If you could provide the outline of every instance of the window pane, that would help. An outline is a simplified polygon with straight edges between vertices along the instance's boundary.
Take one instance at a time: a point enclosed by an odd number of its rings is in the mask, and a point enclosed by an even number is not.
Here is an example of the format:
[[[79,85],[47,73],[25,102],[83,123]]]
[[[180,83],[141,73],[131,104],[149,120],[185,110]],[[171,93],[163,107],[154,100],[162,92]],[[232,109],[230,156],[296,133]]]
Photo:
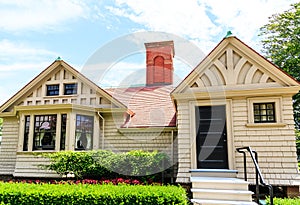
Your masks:
[[[60,146],[60,150],[65,150],[66,133],[67,115],[67,114],[62,114],[61,117],[62,118],[61,121],[61,133]]]
[[[28,139],[29,135],[30,121],[30,116],[25,116],[25,123],[24,136],[23,147],[23,151],[28,151]]]
[[[64,84],[64,95],[72,95],[77,94],[77,83],[72,83],[74,84]]]
[[[33,143],[33,150],[54,150],[55,148],[56,127],[56,119],[57,119],[56,115],[45,115],[43,116],[35,116],[34,138]]]
[[[271,103],[255,103],[253,104],[254,114],[254,122],[257,123],[263,123],[272,122],[276,122],[275,115],[275,103],[273,102]]]
[[[75,142],[75,150],[91,150],[92,148],[93,129],[93,120],[94,120],[93,116],[76,115],[76,123]]]
[[[47,85],[47,91],[46,95],[49,96],[54,96],[59,95],[59,84],[55,84],[57,85]]]

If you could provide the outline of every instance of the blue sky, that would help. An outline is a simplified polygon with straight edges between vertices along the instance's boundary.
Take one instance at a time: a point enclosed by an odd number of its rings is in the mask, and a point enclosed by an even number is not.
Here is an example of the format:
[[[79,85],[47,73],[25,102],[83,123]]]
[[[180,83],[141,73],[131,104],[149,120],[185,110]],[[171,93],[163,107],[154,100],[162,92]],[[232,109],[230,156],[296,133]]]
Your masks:
[[[80,71],[92,55],[103,46],[116,39],[135,32],[148,31],[166,32],[176,35],[189,41],[196,45],[206,54],[225,36],[227,31],[231,30],[233,34],[258,51],[261,47],[257,36],[259,28],[268,22],[268,17],[276,13],[280,13],[288,9],[291,3],[298,2],[294,0],[254,0],[250,1],[242,0],[230,0],[226,1],[212,0],[189,0],[183,1],[161,0],[104,0],[100,1],[92,0],[85,1],[65,0],[22,0],[0,0],[0,105],[19,90],[50,64],[59,56],[68,63]],[[127,61],[116,63],[116,70],[107,75],[106,82],[98,82],[104,86],[115,86],[122,68],[139,68],[144,67],[144,59],[138,56],[136,62],[132,56]],[[182,78],[190,71],[188,69],[184,72],[179,72]],[[180,67],[180,63],[177,59],[176,64]]]

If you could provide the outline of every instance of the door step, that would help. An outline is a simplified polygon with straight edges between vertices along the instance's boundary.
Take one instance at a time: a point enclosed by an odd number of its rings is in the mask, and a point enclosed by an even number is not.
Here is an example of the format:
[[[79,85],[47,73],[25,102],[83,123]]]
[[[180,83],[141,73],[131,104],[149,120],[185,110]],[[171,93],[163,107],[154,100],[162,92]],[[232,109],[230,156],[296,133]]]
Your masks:
[[[238,171],[237,170],[221,169],[190,169],[191,175],[191,177],[215,177],[232,178],[236,178],[238,173]]]
[[[201,199],[192,199],[191,202],[195,205],[257,205],[257,203],[253,202],[234,201],[226,200],[217,200]]]
[[[221,205],[219,204],[228,205],[253,205],[257,203],[252,202],[252,196],[253,192],[249,191],[248,188],[249,183],[241,179],[233,177],[221,177],[218,174],[218,177],[212,177],[216,172],[209,174],[209,177],[205,176],[197,177],[191,177],[190,180],[192,184],[191,193],[192,191],[193,198],[191,201],[196,205],[214,205],[212,204]],[[236,171],[230,171],[229,174],[231,176]],[[209,172],[203,172],[206,174]],[[220,171],[217,173],[220,174]]]

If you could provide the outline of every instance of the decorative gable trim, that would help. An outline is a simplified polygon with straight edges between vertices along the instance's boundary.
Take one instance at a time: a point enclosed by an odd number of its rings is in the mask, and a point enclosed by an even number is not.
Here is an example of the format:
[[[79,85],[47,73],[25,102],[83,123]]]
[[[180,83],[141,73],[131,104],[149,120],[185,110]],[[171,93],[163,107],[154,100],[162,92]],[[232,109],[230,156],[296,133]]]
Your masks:
[[[216,87],[220,86],[226,89],[226,87],[239,86],[245,86],[260,85],[261,88],[266,87],[282,87],[299,86],[298,82],[286,73],[260,55],[237,38],[235,37],[231,37],[227,38],[224,38],[211,52],[174,90],[171,94],[181,93],[189,89],[193,92],[194,89],[203,88]]]
[[[118,108],[127,109],[127,107],[119,101],[111,96],[111,95],[102,89],[68,64],[62,60],[56,60],[31,81],[12,97],[0,107],[0,113],[12,112],[11,108],[8,110],[9,107],[16,106],[20,106],[24,104],[22,101],[23,98],[32,98],[34,94],[36,96],[40,96],[40,93],[46,93],[46,89],[41,87],[41,82],[46,82],[46,84],[52,83],[60,79],[65,79],[65,74],[70,74],[71,76],[67,77],[68,79],[71,77],[71,81],[69,80],[67,81],[70,82],[74,79],[74,83],[77,80],[90,87],[93,91],[93,92],[97,93],[102,96],[106,99],[110,101],[114,108]],[[63,103],[72,104],[72,101],[65,102],[61,102],[61,96],[57,96],[56,99],[46,96],[43,97],[44,102],[40,103],[36,102],[32,104],[36,105],[49,104],[59,104]],[[31,105],[29,101],[28,101],[26,105]],[[59,72],[62,70],[63,68],[63,72]],[[60,86],[64,86],[61,83]]]

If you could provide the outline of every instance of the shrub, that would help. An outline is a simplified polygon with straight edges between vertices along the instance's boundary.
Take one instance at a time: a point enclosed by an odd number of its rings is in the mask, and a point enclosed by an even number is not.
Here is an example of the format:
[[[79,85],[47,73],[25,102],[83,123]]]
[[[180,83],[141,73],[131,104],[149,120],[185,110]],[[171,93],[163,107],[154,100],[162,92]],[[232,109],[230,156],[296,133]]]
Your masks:
[[[274,198],[273,201],[274,205],[299,205],[300,203],[300,198]],[[269,200],[271,199],[267,198],[267,204],[271,204],[269,202],[271,201]]]
[[[50,159],[50,164],[42,166],[43,168],[54,171],[61,175],[66,175],[69,173],[73,173],[76,178],[97,178],[99,179],[104,177],[109,178],[114,178],[126,176],[150,176],[154,178],[167,167],[170,167],[169,158],[165,153],[155,151],[153,152],[149,152],[138,150],[122,153],[115,153],[105,150],[97,150],[99,151],[78,152],[70,151],[66,151],[44,154],[44,156]]]
[[[7,204],[16,204],[21,205],[34,204],[38,205],[39,204],[88,204],[92,205],[95,204],[121,204],[126,205],[145,204],[168,205],[170,204],[187,205],[187,199],[185,191],[183,188],[174,186],[162,186],[118,185],[119,186],[111,185],[92,185],[80,184],[76,185],[64,184],[55,185],[51,184],[38,184],[16,183],[0,183],[0,202]]]

